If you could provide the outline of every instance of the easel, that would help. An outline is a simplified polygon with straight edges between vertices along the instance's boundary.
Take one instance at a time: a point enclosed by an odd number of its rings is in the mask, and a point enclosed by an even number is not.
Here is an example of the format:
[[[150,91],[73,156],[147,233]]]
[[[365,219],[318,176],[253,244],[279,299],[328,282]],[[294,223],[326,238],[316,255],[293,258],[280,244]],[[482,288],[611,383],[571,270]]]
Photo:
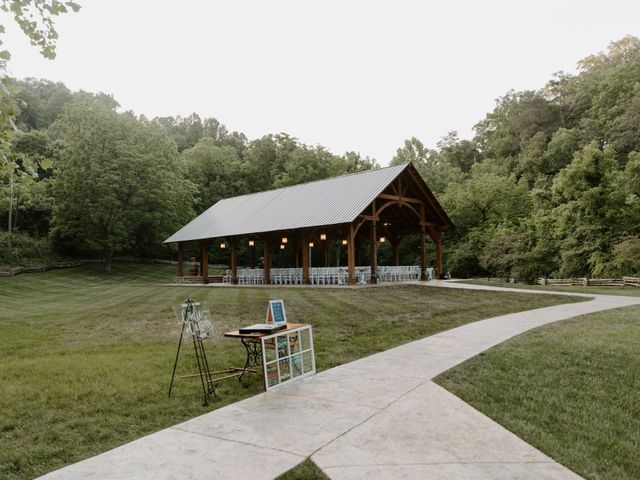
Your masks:
[[[185,336],[185,329],[191,335],[194,347],[198,369],[198,373],[194,374],[183,375],[178,378],[187,378],[200,377],[203,391],[203,406],[208,406],[208,396],[216,396],[214,382],[242,375],[243,369],[235,368],[231,368],[221,371],[210,371],[204,347],[203,340],[210,337],[213,333],[213,326],[211,320],[210,312],[200,310],[200,304],[189,297],[180,308],[174,308],[174,312],[177,320],[181,325],[181,331],[172,373],[168,396],[171,397],[178,361],[182,343]],[[232,374],[217,378],[214,378],[214,374],[230,373]]]

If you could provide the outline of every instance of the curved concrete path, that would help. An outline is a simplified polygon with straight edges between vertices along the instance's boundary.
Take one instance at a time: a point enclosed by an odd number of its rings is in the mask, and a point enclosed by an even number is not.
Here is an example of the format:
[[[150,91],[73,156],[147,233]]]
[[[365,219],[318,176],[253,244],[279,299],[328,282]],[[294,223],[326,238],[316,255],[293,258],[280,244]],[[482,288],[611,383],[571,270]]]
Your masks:
[[[593,299],[585,302],[561,305],[485,319],[394,348],[326,371],[275,391],[263,393],[142,438],[107,452],[45,475],[45,479],[271,479],[295,466],[309,456],[333,479],[396,479],[400,478],[467,479],[574,479],[580,478],[430,380],[437,375],[491,347],[528,330],[545,324],[603,310],[640,304],[640,297],[583,295]],[[500,290],[522,292],[526,290],[467,285],[451,282],[428,282],[430,286],[465,289]]]

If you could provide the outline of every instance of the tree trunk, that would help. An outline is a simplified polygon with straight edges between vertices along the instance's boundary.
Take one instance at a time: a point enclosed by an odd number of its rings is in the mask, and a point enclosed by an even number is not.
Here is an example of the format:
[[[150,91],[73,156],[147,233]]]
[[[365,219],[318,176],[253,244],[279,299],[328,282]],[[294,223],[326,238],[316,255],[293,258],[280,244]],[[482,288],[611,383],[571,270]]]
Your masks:
[[[16,199],[15,212],[13,229],[16,230],[18,226],[19,205],[20,199],[20,190],[18,187],[16,190]]]
[[[104,249],[103,260],[105,267],[105,269],[106,273],[111,274],[112,261],[113,253],[113,248],[110,246],[106,246]]]

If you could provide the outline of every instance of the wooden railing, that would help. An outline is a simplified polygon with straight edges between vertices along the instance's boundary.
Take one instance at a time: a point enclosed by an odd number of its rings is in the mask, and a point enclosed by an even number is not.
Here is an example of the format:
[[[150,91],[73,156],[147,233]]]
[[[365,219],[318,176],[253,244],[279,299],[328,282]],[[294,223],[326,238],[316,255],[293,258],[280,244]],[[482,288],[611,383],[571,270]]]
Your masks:
[[[588,278],[584,277],[578,278],[554,279],[544,278],[539,278],[537,283],[541,285],[567,285],[590,286],[618,286],[622,287],[627,285],[640,287],[640,277],[625,276],[620,278]]]

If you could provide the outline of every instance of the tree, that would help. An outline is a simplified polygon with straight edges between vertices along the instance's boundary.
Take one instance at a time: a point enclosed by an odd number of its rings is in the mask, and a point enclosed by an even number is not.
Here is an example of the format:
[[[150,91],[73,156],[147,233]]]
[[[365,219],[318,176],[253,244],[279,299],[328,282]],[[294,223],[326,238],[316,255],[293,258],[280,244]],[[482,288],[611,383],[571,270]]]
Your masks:
[[[198,194],[198,200],[196,204],[196,211],[200,213],[221,199],[227,197],[240,195],[249,192],[244,166],[239,157],[236,149],[231,146],[220,147],[214,144],[214,138],[204,137],[193,147],[183,152],[180,160],[184,168],[184,172],[188,179],[196,186]]]
[[[45,58],[52,59],[56,57],[55,48],[58,35],[55,29],[53,18],[70,10],[77,12],[81,6],[72,1],[46,0],[1,0],[0,9],[6,13],[10,13],[23,32],[30,40],[32,44],[37,47]],[[10,53],[4,49],[0,54],[0,67],[4,68],[4,63],[10,59]],[[4,33],[4,26],[0,25],[0,33]]]
[[[617,168],[616,153],[610,148],[600,149],[596,144],[590,144],[575,154],[573,161],[555,178],[552,189],[556,206],[552,211],[555,222],[556,237],[560,240],[561,258],[561,275],[570,276],[585,275],[592,271],[596,271],[609,260],[611,246],[614,240],[627,230],[629,213],[623,188],[621,175]]]
[[[459,183],[463,181],[464,175],[460,168],[451,162],[445,162],[439,151],[426,148],[422,142],[415,137],[405,140],[403,147],[398,148],[394,157],[389,165],[396,165],[411,162],[425,180],[433,192],[437,194],[442,194],[450,183]]]
[[[440,140],[437,145],[444,162],[448,163],[466,173],[470,171],[471,167],[480,160],[480,153],[475,143],[470,140],[460,140],[456,131],[452,131]]]
[[[531,209],[527,186],[523,182],[518,183],[514,175],[506,173],[499,164],[486,161],[474,166],[468,179],[460,183],[450,183],[442,199],[443,203],[460,233],[472,227],[483,225],[487,226],[502,223],[513,223],[527,216]]]
[[[114,253],[158,245],[167,236],[192,216],[193,190],[191,183],[179,177],[176,163],[177,153],[174,143],[158,127],[138,120],[130,113],[120,114],[96,105],[78,104],[69,107],[54,128],[64,146],[55,167],[53,187],[54,206],[52,235],[59,241],[83,251],[101,251],[106,271],[111,272],[111,263]]]

